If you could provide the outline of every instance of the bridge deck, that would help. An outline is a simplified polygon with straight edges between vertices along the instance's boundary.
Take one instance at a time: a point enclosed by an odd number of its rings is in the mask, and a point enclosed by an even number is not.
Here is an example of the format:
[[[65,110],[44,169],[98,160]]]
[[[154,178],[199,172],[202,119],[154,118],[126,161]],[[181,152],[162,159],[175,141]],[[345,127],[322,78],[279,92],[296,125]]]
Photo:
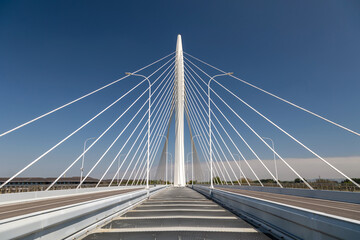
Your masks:
[[[269,239],[266,235],[260,232],[249,224],[198,193],[188,188],[171,188],[163,191],[129,211],[121,216],[116,218],[101,228],[96,230],[91,234],[84,238],[84,240],[121,239]]]
[[[23,215],[55,208],[61,207],[69,205],[88,201],[103,198],[125,193],[139,190],[139,188],[135,188],[133,189],[128,189],[112,191],[98,192],[93,193],[81,194],[73,196],[68,196],[39,200],[32,200],[28,202],[10,204],[0,205],[0,220],[4,219]]]
[[[356,220],[360,220],[360,204],[355,204],[343,202],[326,200],[313,198],[288,195],[273,193],[254,191],[240,189],[228,188],[216,188],[218,189],[230,192],[241,194],[247,196],[253,197],[270,201],[289,205],[306,209],[315,211]]]

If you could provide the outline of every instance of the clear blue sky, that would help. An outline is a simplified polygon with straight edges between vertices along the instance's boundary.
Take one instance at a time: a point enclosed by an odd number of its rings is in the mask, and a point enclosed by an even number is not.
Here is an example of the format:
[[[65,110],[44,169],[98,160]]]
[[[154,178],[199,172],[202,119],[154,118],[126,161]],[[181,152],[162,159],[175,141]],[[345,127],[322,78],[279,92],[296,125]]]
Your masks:
[[[182,35],[184,51],[200,58],[226,71],[233,71],[235,75],[265,89],[355,130],[360,132],[360,1],[88,1],[8,1],[0,0],[0,133],[5,131],[116,79],[122,76],[125,71],[133,71],[174,51],[177,33]],[[76,106],[0,139],[1,164],[0,176],[9,176],[43,152],[103,107],[112,102],[123,88],[119,85],[89,100],[90,104],[80,103]],[[359,138],[272,99],[238,82],[222,79],[225,83],[251,104],[326,157],[360,156],[360,142]],[[311,157],[253,114],[240,105],[238,109],[264,135],[274,138],[285,157]],[[79,136],[76,142],[44,161],[44,167],[31,171],[28,175],[56,175],[60,170],[55,171],[50,163],[55,160],[61,170],[67,165],[58,163],[66,158],[68,162],[81,152],[83,139],[100,133],[100,129]],[[260,149],[263,158],[271,158],[272,154]],[[104,126],[113,120],[115,113],[108,115],[108,119]],[[228,101],[236,101],[228,97]],[[76,154],[71,153],[76,148]],[[250,142],[253,137],[249,134]]]

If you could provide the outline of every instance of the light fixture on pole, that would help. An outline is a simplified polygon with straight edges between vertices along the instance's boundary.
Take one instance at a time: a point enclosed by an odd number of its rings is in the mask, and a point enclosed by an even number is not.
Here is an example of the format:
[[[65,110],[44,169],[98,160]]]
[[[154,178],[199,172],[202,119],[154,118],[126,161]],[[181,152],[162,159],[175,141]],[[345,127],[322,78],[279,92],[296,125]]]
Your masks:
[[[86,144],[88,140],[95,139],[95,137],[91,137],[93,138],[88,138],[84,141],[83,154],[82,158],[82,162],[80,170],[81,171],[80,174],[81,172],[80,177],[80,183],[82,182],[83,174],[84,166],[85,154]]]
[[[212,152],[211,134],[211,106],[210,89],[210,84],[212,80],[216,77],[222,76],[231,75],[234,73],[230,72],[228,73],[227,73],[215,75],[212,77],[210,79],[208,83],[208,112],[209,122],[208,120],[209,128],[209,148],[210,166],[210,187],[211,189],[214,188],[213,185],[213,169]]]
[[[148,103],[149,101],[148,117],[148,131],[147,156],[147,172],[146,185],[146,189],[149,190],[149,171],[150,153],[150,119],[151,113],[150,115],[151,109],[151,83],[149,79],[145,76],[144,75],[136,74],[128,72],[126,72],[126,75],[130,75],[142,77],[148,81],[149,87],[149,96]],[[149,191],[148,194],[149,196]]]
[[[266,140],[270,140],[272,142],[273,158],[275,166],[275,174],[277,182],[279,180],[278,177],[278,173],[276,159],[274,144],[274,142],[271,138],[267,137],[261,137]]]

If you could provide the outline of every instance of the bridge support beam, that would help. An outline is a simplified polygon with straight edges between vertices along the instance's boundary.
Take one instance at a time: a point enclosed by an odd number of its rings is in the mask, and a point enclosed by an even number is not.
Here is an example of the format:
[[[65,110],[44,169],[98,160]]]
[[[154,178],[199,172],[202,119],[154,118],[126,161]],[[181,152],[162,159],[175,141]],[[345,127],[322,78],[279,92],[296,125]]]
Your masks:
[[[176,50],[175,67],[175,90],[176,106],[175,111],[176,109],[175,128],[175,155],[174,178],[174,186],[183,187],[186,185],[185,174],[184,148],[184,106],[185,94],[184,71],[184,66],[183,55],[182,42],[181,35],[178,35],[177,40]]]

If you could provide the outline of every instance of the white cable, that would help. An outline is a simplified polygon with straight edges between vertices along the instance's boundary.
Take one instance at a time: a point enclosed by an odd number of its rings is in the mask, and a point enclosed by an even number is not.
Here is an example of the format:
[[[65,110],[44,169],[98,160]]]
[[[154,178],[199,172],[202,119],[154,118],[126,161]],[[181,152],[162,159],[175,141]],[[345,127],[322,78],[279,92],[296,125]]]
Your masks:
[[[134,130],[126,142],[116,156],[111,163],[108,168],[103,175],[96,186],[97,187],[105,176],[115,161],[118,156],[121,152],[129,140],[130,138],[133,134],[135,130]],[[129,153],[128,153],[123,161],[112,179],[111,183],[109,185],[110,187],[116,176],[117,175],[124,163],[127,158]],[[145,116],[145,114],[142,119],[141,119],[139,123],[142,121]],[[158,85],[160,86],[164,80]],[[132,149],[134,145],[132,145],[131,149]],[[156,82],[159,78],[155,80]],[[138,124],[136,128],[140,125]],[[166,75],[165,78],[163,79],[166,79]],[[152,86],[155,82],[151,85]],[[156,91],[158,89],[157,87]],[[148,112],[147,110],[146,113]],[[156,101],[156,98],[155,99]],[[153,102],[154,104],[154,101]]]
[[[227,135],[230,140],[239,153],[246,163],[254,175],[258,180],[261,183],[259,184],[263,184],[261,182],[252,168],[249,164],[246,159],[236,145],[223,126],[219,120],[216,116],[216,115],[212,110],[210,111],[214,114],[213,115],[223,130]],[[200,93],[196,86],[195,85],[192,81],[190,77],[189,79],[190,81],[188,82],[193,84],[195,89],[198,93],[206,106],[208,107],[208,104]],[[232,153],[229,149],[226,143],[223,139],[221,135],[218,130],[217,131],[216,125],[214,125],[215,129],[225,145],[232,158],[234,159],[234,157]],[[190,72],[188,72],[190,75],[198,85],[200,88],[204,93],[207,97],[207,93],[206,92],[195,79]],[[244,173],[236,161],[234,160],[235,163],[238,167],[240,171],[244,176],[249,186],[250,186],[250,184]],[[201,102],[197,96],[198,95],[194,94],[200,103]],[[210,99],[213,104],[217,106],[215,102],[214,102]],[[185,70],[188,71],[186,68],[185,66]],[[191,84],[189,84],[190,86],[191,88]]]
[[[158,133],[154,135],[157,136],[158,134],[159,126],[161,126],[164,119],[168,119],[166,117],[165,118],[161,118],[163,119],[158,123],[156,128],[154,128],[155,133]],[[154,156],[150,158],[153,159],[154,159],[155,155],[156,150],[153,150],[157,147],[154,147],[158,144],[156,142],[155,145],[153,143],[152,147],[150,156],[154,155]],[[166,106],[168,107],[162,108],[162,110],[166,109],[165,112],[166,114],[167,110],[172,106],[170,105]],[[171,94],[168,96],[170,96],[168,101],[172,102],[171,101]],[[141,176],[143,172],[145,167],[144,167],[140,174],[140,176]],[[155,136],[152,141],[153,142],[155,141]],[[160,119],[161,113],[160,115],[157,121]],[[159,138],[157,142],[160,140]],[[166,126],[161,127],[163,128]]]
[[[198,128],[198,124],[194,119],[192,112],[190,112],[189,107],[188,101],[186,101],[185,104],[186,109],[189,114],[190,123],[193,123],[193,126],[192,126],[196,135],[199,135],[199,140],[198,141],[200,148],[201,151],[203,155],[209,171],[210,171],[210,166],[209,161],[210,163],[209,157],[208,144],[207,144],[203,134],[201,132],[200,134],[199,127],[201,131],[202,130],[199,126]],[[214,165],[214,168],[217,175],[220,179],[221,180],[221,176],[219,173],[216,165]],[[223,185],[222,181],[219,182]]]
[[[160,122],[158,126],[161,126],[161,129],[159,128],[156,134],[156,136],[163,135],[167,125],[165,123],[169,121],[172,113],[174,109],[174,103],[172,100],[172,96],[170,96],[169,99],[170,103],[167,108],[168,109],[170,110],[167,115],[168,116],[163,117],[161,123]],[[159,149],[162,138],[158,137],[154,146],[152,150],[151,157],[150,170],[155,160],[155,158]]]
[[[30,167],[37,162],[42,158],[60,145],[68,139],[73,135],[79,131],[95,119],[111,107],[119,101],[126,96],[144,82],[146,80],[143,80],[119,98],[105,108],[77,129],[63,139],[48,150],[40,156],[34,160],[25,167],[15,174],[1,185],[0,188],[0,189],[16,177]],[[82,153],[85,154],[86,152]]]
[[[224,165],[223,161],[222,161],[220,156],[217,150],[215,145],[213,144],[215,151],[218,157],[218,162],[217,160],[217,165],[219,160],[223,166],[224,169],[228,177],[229,181],[233,184],[230,176],[227,170]],[[198,111],[196,111],[195,106],[194,104],[192,104],[192,102],[190,98],[190,95],[187,96],[189,96],[188,101],[189,99],[188,104],[188,106],[190,106],[194,105],[193,109],[192,107],[194,113],[197,113],[197,114],[198,117],[199,118],[195,117],[196,119],[200,119],[200,115],[198,113],[199,111],[201,113],[203,118],[205,119],[200,109],[199,108],[198,106]],[[225,180],[227,179],[225,178],[224,178]],[[205,121],[207,120],[203,120]],[[215,154],[214,155],[215,157]]]
[[[109,186],[111,186],[111,185],[115,179],[116,176],[119,172],[123,165],[126,161],[133,148],[138,140],[141,134],[145,128],[148,122],[147,120],[144,124],[144,125],[134,142],[131,147],[128,151],[120,166],[119,166],[110,183]],[[131,138],[134,132],[129,136],[129,140]],[[126,143],[125,142],[124,147],[127,143],[127,140]],[[121,152],[123,148],[119,151]],[[139,123],[142,121],[141,119]],[[112,162],[113,163],[109,166],[112,167],[110,166],[114,163]],[[145,112],[144,117],[146,114]],[[136,151],[135,155],[137,153]]]
[[[360,188],[360,185],[358,184],[346,175],[339,170],[324,159],[313,151],[298,140],[267,118],[243,100],[237,96],[232,92],[217,81],[215,80],[216,84],[217,83],[227,91],[251,109],[281,131],[291,138],[295,141],[313,154],[332,168],[350,181],[355,185]],[[284,162],[311,190],[313,188],[294,170],[282,157],[263,140],[243,119],[239,116],[237,114],[233,109],[229,107],[225,101],[212,89],[211,89],[239,118],[240,120],[244,122],[248,128],[256,134],[258,138]],[[209,77],[211,77],[209,75],[199,68],[199,67],[192,63],[195,67],[196,67],[202,72]]]
[[[214,134],[214,138],[220,149],[222,153],[225,158],[226,161],[232,172],[235,177],[235,179],[237,179],[236,175],[233,169],[227,159],[226,156],[223,151],[221,146],[218,141],[216,136]],[[199,104],[194,100],[192,100],[191,95],[190,93],[189,95],[189,100],[192,101],[194,106],[196,105],[198,107],[199,111],[201,114],[204,120],[205,120],[205,118],[201,110],[200,109]],[[233,185],[233,183],[230,177],[228,171],[227,174],[230,180],[232,185]],[[189,82],[187,85],[190,91],[190,87]],[[216,131],[218,132],[218,131],[215,125],[213,124],[215,128]],[[223,161],[221,161],[224,168],[226,169],[223,163]],[[205,111],[205,108],[200,104],[203,108]],[[238,180],[239,185],[241,185],[241,184]],[[221,159],[220,157],[219,155],[219,159]],[[214,146],[216,149],[215,145]],[[186,83],[185,84],[186,86]]]
[[[164,95],[167,96],[168,96],[169,93],[171,93],[170,91],[168,92],[166,91],[170,88],[171,88],[172,83],[174,82],[174,78],[173,78],[169,81],[169,85],[168,83],[165,83],[157,96],[152,103],[156,105],[154,107],[153,109],[153,113],[152,111],[151,116],[153,116],[151,123],[152,123],[152,125],[155,120],[159,111],[156,111],[157,108],[159,103],[161,103],[160,99],[159,101],[156,101],[157,100],[157,97],[161,95],[161,99]],[[156,112],[155,116],[152,115]],[[164,89],[165,85],[166,87],[164,91]],[[156,102],[156,104],[155,103],[155,100]],[[165,95],[166,93],[167,95]]]
[[[187,93],[185,90],[185,112],[188,124],[189,124],[189,128],[193,131],[195,135],[193,135],[191,144],[195,145],[193,151],[196,151],[196,148],[194,139],[196,135],[196,133],[194,129],[192,127],[193,124],[191,123],[190,118],[188,111],[187,104]],[[200,179],[204,182],[206,180],[207,180],[205,175],[203,173],[202,175],[202,179]],[[205,160],[205,162],[209,170],[210,170],[210,167],[207,161]],[[203,169],[201,165],[200,159],[198,159],[200,165],[198,166],[202,169]],[[205,156],[202,152],[203,155],[204,160],[205,158]],[[202,151],[202,149],[200,150]]]
[[[141,153],[140,152],[140,156],[139,156],[137,161],[134,167],[133,168],[131,173],[125,185],[126,186],[128,185],[133,173],[134,173],[135,169],[139,169],[139,168],[141,165],[141,161],[138,160],[140,160],[142,155],[143,155],[144,150],[146,149],[146,145],[144,145],[144,147]],[[134,178],[133,177],[132,182],[134,182],[136,178]],[[138,168],[137,167],[137,166],[140,161],[140,164]]]
[[[137,178],[137,183],[134,185],[137,185],[139,181],[141,175],[140,174],[138,179],[137,176],[138,178],[138,174],[140,170],[141,168],[142,170],[142,165],[144,168],[145,160],[146,155],[144,155],[144,156],[140,162],[139,168],[138,168],[133,181],[131,184],[132,187],[135,182]]]
[[[223,177],[225,181],[225,182],[227,186],[227,182],[225,176],[222,171],[220,166],[219,165],[219,161],[222,162],[220,159],[221,159],[218,153],[216,147],[215,149],[215,145],[213,145],[215,150],[218,155],[218,158],[215,158],[215,154],[213,151],[214,159],[217,161],[213,161],[218,165],[219,170]],[[200,120],[200,116],[198,114],[194,114],[199,112],[197,111],[192,109],[190,102],[188,102],[188,108],[190,112],[195,117],[192,117],[198,121],[199,118]],[[228,172],[226,168],[224,168],[225,171],[230,179],[229,179],[231,182],[231,179]],[[203,124],[202,126],[205,128]],[[201,126],[201,124],[198,125]],[[204,132],[203,133],[205,136]]]
[[[189,110],[189,117],[194,120],[190,121],[194,123],[194,129],[200,128],[199,129],[202,131],[201,135],[199,130],[197,130],[197,134],[201,137],[198,138],[201,139],[203,146],[204,149],[207,154],[207,156],[211,156],[207,153],[209,149],[208,146],[208,144],[203,142],[206,142],[204,137],[205,135],[202,128],[198,126],[200,126],[200,124],[195,120],[198,120],[194,117],[192,117],[193,113],[190,110],[188,103],[187,106]],[[214,166],[215,171],[219,178],[222,175],[223,177],[223,179],[225,179],[221,169],[219,169],[220,173],[222,173],[222,174],[221,175],[220,175],[216,167],[216,163]],[[217,164],[217,161],[213,161],[216,162]],[[215,158],[214,158],[215,160],[217,159]]]
[[[301,142],[286,131],[284,130],[276,124],[262,114],[261,113],[246,102],[240,98],[238,97],[228,89],[215,80],[216,84],[217,83],[227,91],[230,93],[247,106],[274,126],[296,142],[310,152],[329,166],[337,172],[346,178],[350,181],[355,185],[360,188],[360,185],[353,180],[341,171],[327,161],[316,153]],[[270,149],[280,158],[282,158],[274,151],[276,150],[272,149],[259,135],[260,138],[268,147]],[[215,91],[213,90],[212,90],[213,92]]]
[[[233,126],[230,122],[230,121],[227,120],[228,122],[236,132],[238,135],[246,145],[251,151],[254,155],[260,162],[263,166],[269,173],[276,182],[282,189],[282,186],[280,182],[275,177],[263,162],[256,153],[250,146],[247,142],[241,135]],[[234,114],[238,116],[238,118],[244,122],[242,118],[234,111],[232,109],[225,101],[210,88],[224,103],[225,104],[234,112]],[[283,162],[285,162],[294,173],[303,180],[303,178],[289,165],[280,157],[281,158]],[[225,119],[227,119],[220,109],[216,106],[216,107]],[[260,137],[260,138],[269,148],[269,145]],[[312,189],[312,187],[304,180],[309,188]],[[205,83],[205,82],[201,77],[197,75],[199,78],[200,79]],[[205,74],[208,75],[204,71],[198,68],[200,70]],[[271,146],[270,149],[272,149]]]
[[[215,151],[218,156],[219,161],[220,161],[223,166],[226,173],[229,179],[229,182],[230,180],[232,185],[233,183],[229,174],[226,167],[224,165],[223,161],[222,161],[217,149],[215,145],[213,144]],[[202,116],[204,121],[206,122],[206,120],[203,114],[198,105],[197,105],[198,107],[198,111],[194,110],[192,111],[195,112],[198,114],[198,118],[196,117],[194,118],[199,119],[200,119],[200,115],[197,113],[199,112],[201,113],[201,117]],[[193,99],[189,98],[189,106],[190,106],[194,105],[195,108],[195,105],[193,104],[191,104]],[[230,165],[230,167],[232,171],[232,167]],[[235,173],[233,172],[235,177],[236,177]],[[229,160],[225,159],[227,161]],[[230,164],[228,162],[226,163]],[[221,149],[220,145],[219,146]],[[188,96],[190,97],[190,95]],[[217,142],[217,139],[216,140]]]
[[[251,185],[241,168],[235,160],[235,159],[227,144],[226,143],[217,129],[215,123],[214,125],[215,129],[224,144],[226,148],[229,153],[242,174],[243,174],[244,177],[249,186],[251,186]],[[200,106],[202,106],[205,111],[205,109],[203,105],[204,104],[208,107],[208,105],[207,103],[195,85],[192,81],[191,78],[187,78],[189,79],[189,90],[193,92],[193,95],[197,98],[198,102],[202,103],[201,102],[197,95],[194,91],[192,85],[191,87],[191,83],[193,84],[194,88],[200,96],[204,103]],[[215,118],[221,127],[238,151],[243,159],[246,161],[245,157],[243,156],[241,152],[234,143],[233,141],[221,123],[218,119],[213,111],[211,110],[212,113]],[[189,72],[188,72],[193,79],[194,79],[191,73]],[[207,95],[205,91],[201,88],[202,91]],[[187,73],[186,70],[187,71],[185,67],[185,74]],[[251,165],[250,168],[252,171]]]
[[[130,76],[125,76],[112,82],[87,94],[59,107],[48,112],[20,125],[1,134],[0,133],[0,137],[4,136],[10,133],[27,125],[40,119],[57,111],[83,99],[91,95],[108,87]],[[161,61],[174,54],[174,52],[170,54],[146,66],[140,69],[135,71],[134,73],[140,72],[141,71]]]
[[[160,126],[160,124],[163,124],[164,118],[162,118],[160,117],[166,116],[168,109],[172,107],[165,104],[171,104],[172,99],[171,101],[171,94],[170,90],[164,98],[166,99],[165,101],[161,101],[161,103],[159,106],[159,108],[153,119],[156,123],[154,125],[151,135],[152,135],[151,142],[155,141],[156,138],[158,138],[157,134],[155,134],[158,130]],[[171,85],[172,84],[168,85],[171,86]],[[165,90],[164,93],[166,92]]]
[[[85,180],[92,172],[104,157],[107,153],[113,146],[124,132],[146,105],[148,103],[149,99],[148,98],[137,112],[132,118],[118,135],[115,139],[103,154],[90,170],[82,181],[77,187],[77,189],[80,187]],[[123,147],[127,145],[127,143],[139,126],[145,117],[148,110],[147,110],[134,129],[123,145]],[[112,165],[113,161],[107,170],[102,176],[95,187],[97,187],[100,183],[107,172]],[[123,148],[122,148],[118,154],[114,159],[115,161],[118,156]]]
[[[157,121],[155,118],[154,117],[154,121],[156,120],[157,122],[156,121],[154,125],[153,123],[153,131],[156,131],[157,127],[158,129],[157,124],[158,120],[160,119],[159,117]],[[123,165],[123,163],[126,161],[124,160],[121,165],[118,169],[114,176],[115,177],[120,170]],[[114,179],[114,177],[109,185],[109,187],[112,183]],[[164,108],[161,109],[164,110]],[[110,165],[109,169],[111,167]],[[119,152],[118,154],[120,154]],[[115,158],[116,160],[116,157]]]
[[[135,163],[125,185],[126,187],[130,178],[131,178],[134,171],[143,153],[146,148],[146,144],[144,144],[144,148],[143,146],[141,153],[140,151],[139,157],[138,157],[136,162]],[[128,168],[132,165],[132,163],[135,158],[135,157],[143,142],[145,140],[146,134],[145,134],[143,139],[140,143],[137,150],[136,149],[136,153],[134,154],[132,159],[131,160],[130,164],[128,164]],[[122,178],[118,185],[119,186],[120,186],[124,177],[126,173],[126,171]],[[126,169],[127,172],[128,169]]]
[[[330,120],[315,113],[291,102],[280,97],[267,91],[248,82],[233,75],[230,75],[231,77],[240,81],[252,87],[280,100],[299,109],[330,123],[345,130],[358,136],[360,136],[360,133],[357,132],[339,124]],[[227,73],[226,72],[215,67],[203,61],[184,52],[187,55],[201,62],[206,65],[211,67],[223,73]],[[191,61],[184,56],[184,58],[190,62],[192,62]]]
[[[192,122],[189,114],[187,97],[187,93],[185,91],[185,107],[186,111],[185,112],[188,118],[189,123],[194,131],[195,135],[199,135],[197,136],[201,137],[201,134],[197,134],[199,133],[197,130],[196,125],[195,127],[193,122]],[[200,148],[202,154],[206,164],[208,171],[210,171],[209,159],[208,159],[207,155],[206,155],[202,145],[201,146],[202,142],[200,141],[201,140],[203,139],[198,140],[198,144]],[[220,183],[218,182],[216,177],[215,180],[215,182],[216,181],[218,185]],[[205,177],[207,176],[204,176],[204,180],[209,180]],[[216,171],[217,173],[217,168]],[[218,173],[217,175],[219,175]],[[222,185],[222,182],[221,183]]]
[[[156,88],[152,93],[152,96],[154,96],[157,91],[164,81],[166,82],[163,86],[161,90],[160,88],[160,91],[156,96],[152,102],[153,102],[151,106],[152,106],[158,97],[164,87],[167,83],[165,80],[173,79],[171,78],[174,76],[175,70],[174,72],[175,67],[173,66],[172,68],[166,75]],[[151,85],[153,86],[155,82]],[[170,76],[168,75],[171,74]]]
[[[262,187],[263,185],[262,183],[255,172],[241,152],[233,141],[231,137],[228,134],[226,130],[225,131],[226,133],[241,156],[242,156],[247,165],[250,169],[252,173],[253,173],[257,180],[260,184]],[[205,83],[203,79],[189,66],[189,67],[197,76],[201,81]],[[199,85],[200,89],[204,92],[206,96],[208,96],[206,92],[200,85],[196,80],[195,82],[195,78],[193,78],[195,83],[196,82]],[[215,102],[211,99],[210,100],[214,105],[216,107],[219,109]],[[232,125],[229,120],[228,122],[233,129],[233,130],[237,131]],[[215,118],[217,119],[216,115],[214,113]],[[186,63],[185,61],[185,65],[189,65]],[[223,129],[225,128],[221,125]],[[243,139],[241,136],[240,134],[241,139]],[[201,97],[203,96],[201,95],[200,95]],[[220,122],[219,119],[218,122]],[[204,101],[206,102],[205,99]],[[206,104],[207,106],[207,103]],[[227,121],[227,118],[226,119]],[[238,134],[239,136],[239,133]]]
[[[151,170],[152,163],[154,160],[156,155],[155,153],[158,151],[153,149],[157,148],[156,147],[154,147],[158,145],[157,143],[154,145],[153,146],[152,150],[154,150],[155,151],[151,151],[153,154],[149,154],[154,156],[151,157],[151,161],[149,162],[151,162],[149,170],[150,168]],[[145,164],[144,167],[140,174],[140,178],[141,177],[145,168]],[[167,116],[169,116],[168,119],[171,115],[171,111],[170,112],[169,111],[170,115]],[[164,129],[165,129],[166,126],[161,127]],[[161,141],[160,140],[159,138],[157,142]],[[140,182],[138,181],[136,185]],[[162,118],[165,119],[167,118]],[[145,172],[144,174],[146,174]]]
[[[209,156],[210,156],[208,152],[209,152],[207,148],[208,148],[208,144],[204,142],[206,142],[206,141],[203,136],[198,129],[197,123],[193,120],[192,114],[191,114],[189,110],[189,118],[191,119],[191,123],[193,123],[193,126],[192,126],[197,136],[198,134],[199,136],[199,140],[198,141],[200,148],[201,151],[203,155],[209,171],[210,171],[210,163]],[[223,185],[223,183],[221,179],[221,175],[218,170],[216,165],[215,163],[214,168],[215,172],[217,176],[218,176],[220,180],[220,184]],[[186,102],[185,106],[188,108]],[[217,182],[217,178],[215,178],[216,180]]]
[[[96,186],[97,187],[105,176],[115,161],[116,159],[119,155],[125,146],[126,144],[123,145],[123,146],[111,163],[99,181]],[[167,71],[172,64],[170,64],[168,68],[164,70],[161,74],[150,86],[153,86],[154,83],[158,81],[163,74]],[[153,92],[153,94],[157,91],[158,87]],[[159,85],[160,86],[164,80],[163,79]],[[145,116],[145,114],[142,119],[139,123],[142,121]],[[171,71],[171,70],[167,73],[169,74]],[[152,73],[149,77],[153,75]],[[112,181],[111,182],[109,186],[111,185]],[[165,79],[167,75],[166,75],[164,79]],[[129,137],[127,141],[130,139]],[[124,160],[123,162],[121,165],[124,163]],[[116,176],[116,175],[118,172],[114,175]],[[118,171],[120,170],[119,168]],[[145,103],[146,105],[146,102]],[[148,110],[147,111],[148,113]],[[131,135],[132,137],[132,134]]]
[[[237,178],[237,177],[225,154],[218,141],[214,133],[214,138],[220,149],[225,159],[233,174],[237,180],[239,185],[241,185],[241,184]],[[192,100],[191,95],[195,95],[193,91],[193,94],[188,94],[189,98],[188,99],[193,102],[198,106],[198,110],[200,108],[198,103],[194,100]],[[221,136],[217,128],[213,122],[213,124],[215,129],[218,134],[224,143],[224,141]],[[186,82],[185,84],[188,88],[189,93],[191,93],[190,90],[192,90],[191,87],[189,83],[186,85]],[[205,112],[205,109],[203,105],[202,105],[200,101],[199,101],[201,106]],[[205,118],[201,111],[200,111],[202,115],[203,119],[205,119]],[[231,180],[231,182],[233,186],[233,182]],[[185,78],[187,79],[186,76]],[[198,97],[197,99],[199,100]],[[188,81],[190,81],[189,79]],[[194,103],[193,104],[194,106]]]
[[[92,143],[92,144],[69,166],[58,178],[54,181],[50,185],[45,191],[48,191],[63,175],[79,160],[88,150],[92,148],[92,146],[96,144],[98,140],[100,140],[115,124],[115,123],[119,121],[122,117],[137,101],[147,92],[148,88],[129,106],[109,127]]]

